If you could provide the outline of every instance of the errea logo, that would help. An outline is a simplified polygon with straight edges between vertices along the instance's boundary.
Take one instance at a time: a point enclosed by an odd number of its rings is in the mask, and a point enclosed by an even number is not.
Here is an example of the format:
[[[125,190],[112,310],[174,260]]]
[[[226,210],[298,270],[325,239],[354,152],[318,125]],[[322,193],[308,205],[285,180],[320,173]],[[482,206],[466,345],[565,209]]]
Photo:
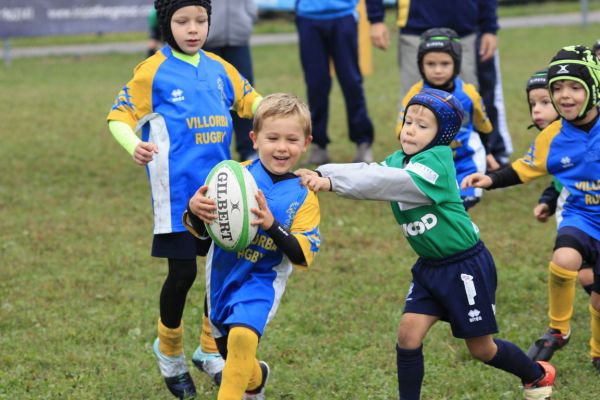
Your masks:
[[[185,97],[183,96],[183,92],[182,90],[178,88],[179,89],[174,89],[171,93],[172,98],[172,102],[180,102],[185,100]]]
[[[573,164],[570,158],[571,157],[566,156],[564,157],[562,157],[561,160],[560,159],[563,168],[568,168],[573,166]]]
[[[567,70],[568,64],[566,65],[557,65],[559,66],[559,70],[555,73],[558,74],[568,74],[571,72]]]
[[[482,319],[480,311],[477,309],[471,309],[473,310],[469,310],[468,314],[469,318],[469,322],[471,323],[479,321],[483,320]]]

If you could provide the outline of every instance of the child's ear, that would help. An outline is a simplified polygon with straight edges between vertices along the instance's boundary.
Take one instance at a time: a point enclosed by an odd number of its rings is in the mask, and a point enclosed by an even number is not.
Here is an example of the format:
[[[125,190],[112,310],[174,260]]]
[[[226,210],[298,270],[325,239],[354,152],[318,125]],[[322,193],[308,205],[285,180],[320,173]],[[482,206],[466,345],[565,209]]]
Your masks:
[[[253,148],[254,150],[258,150],[257,141],[257,136],[254,131],[250,131],[249,134],[249,136],[253,143]]]
[[[303,152],[306,152],[308,147],[312,141],[314,136],[310,135],[305,138],[305,142]]]

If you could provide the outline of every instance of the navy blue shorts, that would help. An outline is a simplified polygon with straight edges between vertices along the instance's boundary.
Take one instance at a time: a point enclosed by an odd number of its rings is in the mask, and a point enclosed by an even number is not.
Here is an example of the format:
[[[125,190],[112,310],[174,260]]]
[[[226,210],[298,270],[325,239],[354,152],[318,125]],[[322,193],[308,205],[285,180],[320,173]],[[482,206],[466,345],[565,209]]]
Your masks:
[[[599,241],[577,228],[568,226],[559,229],[557,233],[554,249],[565,247],[572,248],[579,252],[583,259],[583,264],[590,265],[594,273],[593,291],[600,294],[600,241]]]
[[[179,232],[164,234],[155,234],[153,238],[152,249],[151,255],[155,257],[173,259],[187,260],[194,259],[198,256],[206,256],[212,240],[200,240],[187,231]]]
[[[481,241],[469,249],[442,260],[431,260],[419,258],[412,268],[412,274],[413,278],[406,299],[404,313],[413,313],[437,316],[442,320],[450,323],[453,336],[460,338],[471,338],[497,333],[498,329],[495,317],[495,292],[497,284],[496,268],[492,256]]]

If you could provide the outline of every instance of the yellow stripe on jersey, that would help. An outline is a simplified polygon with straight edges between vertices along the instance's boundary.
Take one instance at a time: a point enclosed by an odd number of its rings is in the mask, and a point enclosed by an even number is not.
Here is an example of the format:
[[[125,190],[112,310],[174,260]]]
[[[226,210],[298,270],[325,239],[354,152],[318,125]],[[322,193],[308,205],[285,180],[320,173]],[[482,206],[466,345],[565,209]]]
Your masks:
[[[410,0],[398,0],[397,3],[398,7],[398,11],[397,26],[401,28],[405,27],[408,19],[409,10],[410,6]]]
[[[320,237],[318,229],[320,221],[320,210],[317,195],[310,190],[303,204],[298,210],[294,217],[290,231],[298,241],[302,249],[306,261],[306,265],[300,265],[294,264],[297,268],[306,269],[312,264],[314,257],[320,246]]]
[[[208,57],[219,62],[223,65],[228,76],[232,83],[235,95],[233,107],[241,118],[253,118],[255,107],[254,102],[260,95],[257,91],[253,89],[249,82],[245,79],[243,80],[240,73],[229,63],[220,57],[210,52],[204,52]]]
[[[405,110],[406,107],[411,98],[421,91],[423,87],[423,81],[421,80],[412,86],[409,90],[406,95],[402,100],[401,106],[401,110],[398,115],[395,130],[396,137],[399,138],[402,127]]]
[[[526,183],[540,177],[548,174],[547,167],[547,160],[550,146],[554,138],[560,131],[562,127],[562,123],[559,119],[540,132],[524,156],[514,161],[511,165],[518,175],[521,181]]]
[[[481,133],[488,134],[492,132],[493,128],[492,124],[486,113],[485,106],[482,99],[480,95],[477,91],[474,85],[467,83],[463,83],[463,90],[466,95],[470,98],[473,104],[473,112],[472,119],[474,130]]]
[[[134,131],[138,122],[146,115],[152,113],[152,87],[154,78],[159,67],[167,58],[161,52],[157,52],[155,55],[143,61],[134,68],[134,73],[133,77],[119,93],[112,109],[107,117],[108,121],[114,120],[123,122],[128,124]]]

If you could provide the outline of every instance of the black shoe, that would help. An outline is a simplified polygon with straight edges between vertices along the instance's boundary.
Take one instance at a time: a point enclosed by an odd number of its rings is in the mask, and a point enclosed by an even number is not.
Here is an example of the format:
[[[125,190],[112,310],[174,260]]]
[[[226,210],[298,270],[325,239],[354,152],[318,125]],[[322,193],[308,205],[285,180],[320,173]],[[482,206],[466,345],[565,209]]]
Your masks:
[[[196,398],[196,392],[194,384],[189,372],[184,373],[173,377],[165,377],[164,379],[168,389],[174,396],[180,399],[189,399]]]
[[[527,356],[534,361],[549,361],[552,357],[555,351],[564,347],[570,341],[570,334],[564,337],[559,329],[548,328],[541,338],[535,341],[533,345],[528,349]]]
[[[265,400],[265,387],[267,383],[269,377],[270,371],[269,367],[267,363],[263,361],[258,361],[262,372],[262,381],[259,387],[252,391],[247,391],[244,395],[243,400]]]
[[[600,373],[600,357],[596,357],[592,359],[592,363],[595,369]]]

